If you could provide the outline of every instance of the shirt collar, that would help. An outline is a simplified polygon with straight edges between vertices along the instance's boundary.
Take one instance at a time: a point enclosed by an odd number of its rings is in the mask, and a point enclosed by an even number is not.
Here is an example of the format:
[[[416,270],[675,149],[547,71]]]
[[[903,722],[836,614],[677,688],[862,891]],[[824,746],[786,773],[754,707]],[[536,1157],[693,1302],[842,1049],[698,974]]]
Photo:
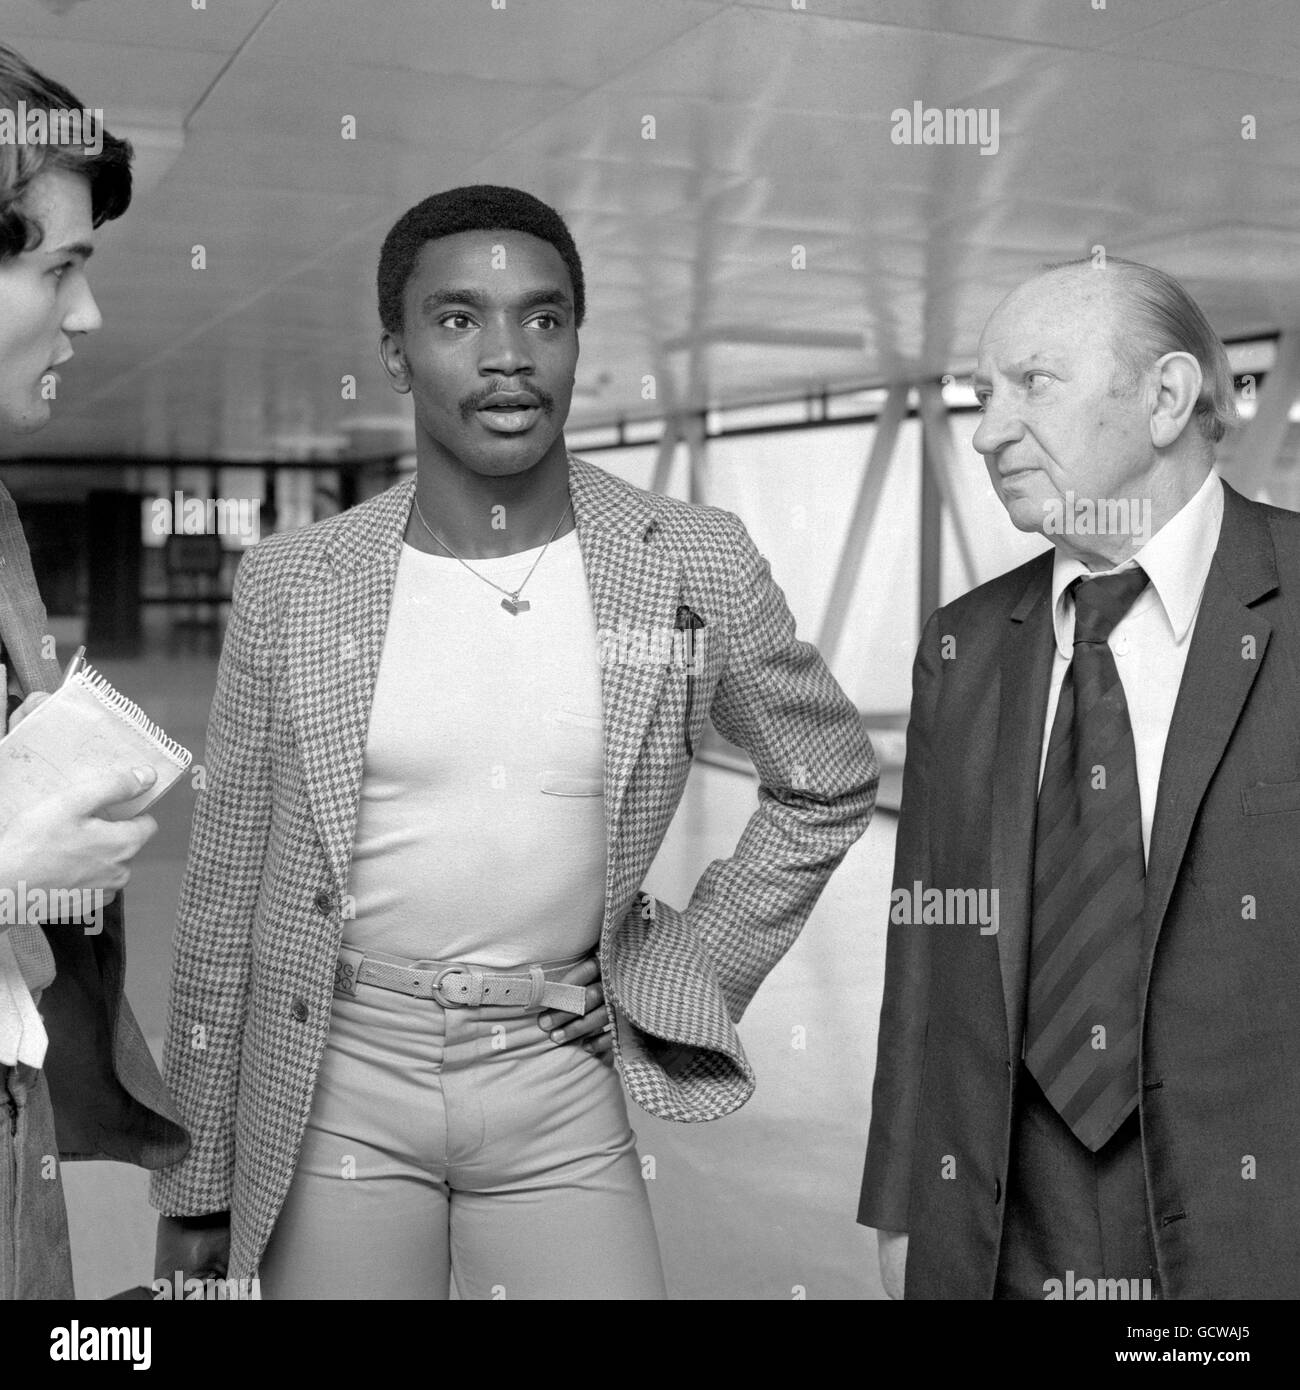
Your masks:
[[[1147,573],[1155,598],[1140,595],[1134,608],[1158,601],[1162,606],[1176,644],[1182,645],[1198,610],[1208,572],[1218,542],[1223,514],[1223,485],[1213,468],[1199,489],[1170,520],[1153,535],[1135,555],[1110,571],[1090,571],[1083,562],[1055,550],[1052,581],[1053,625],[1058,652],[1067,661],[1073,656],[1074,603],[1066,597],[1069,585],[1078,577],[1115,573],[1140,565]]]

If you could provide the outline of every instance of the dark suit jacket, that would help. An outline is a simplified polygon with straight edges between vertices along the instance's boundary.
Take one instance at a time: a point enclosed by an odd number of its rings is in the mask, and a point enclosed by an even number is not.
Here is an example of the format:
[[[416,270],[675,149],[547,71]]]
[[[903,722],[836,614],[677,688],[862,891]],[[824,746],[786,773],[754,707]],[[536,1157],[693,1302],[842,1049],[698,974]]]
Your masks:
[[[105,910],[102,933],[88,937],[80,926],[14,927],[10,929],[25,978],[42,989],[38,1002],[49,1040],[44,1069],[55,1114],[60,1156],[66,1159],[115,1159],[153,1169],[178,1162],[189,1149],[188,1137],[123,993],[126,966],[121,893]],[[0,485],[0,634],[5,656],[23,694],[56,688],[60,675],[56,661],[45,652],[46,615],[33,576],[27,547],[11,496]],[[49,985],[51,951],[55,976]]]
[[[1164,1295],[1169,1298],[1300,1297],[1300,627],[1300,515],[1247,501],[1225,485],[1225,511],[1172,720],[1161,772],[1149,855],[1141,973],[1140,1118],[1150,1222]],[[977,926],[890,925],[871,1129],[859,1218],[865,1225],[910,1232],[906,1287],[908,1298],[990,1298],[999,1256],[1013,1104],[1025,1009],[1037,778],[1053,650],[1050,552],[937,610],[926,626],[916,661],[894,879],[898,887],[999,888],[1000,930],[983,936]]]

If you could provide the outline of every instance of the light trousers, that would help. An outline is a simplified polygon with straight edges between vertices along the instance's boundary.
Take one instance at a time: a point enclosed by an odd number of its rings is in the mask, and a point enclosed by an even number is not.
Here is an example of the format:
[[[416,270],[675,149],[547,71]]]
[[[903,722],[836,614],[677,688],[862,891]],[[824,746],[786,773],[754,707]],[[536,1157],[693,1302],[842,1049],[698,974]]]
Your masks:
[[[467,1299],[657,1299],[666,1297],[658,1245],[622,1089],[610,1057],[595,1057],[575,1043],[556,1045],[537,1025],[538,1008],[456,1008],[359,983],[355,997],[336,995],[328,1041],[294,1178],[259,1269],[263,1299],[448,1299],[453,1276],[458,1294]]]

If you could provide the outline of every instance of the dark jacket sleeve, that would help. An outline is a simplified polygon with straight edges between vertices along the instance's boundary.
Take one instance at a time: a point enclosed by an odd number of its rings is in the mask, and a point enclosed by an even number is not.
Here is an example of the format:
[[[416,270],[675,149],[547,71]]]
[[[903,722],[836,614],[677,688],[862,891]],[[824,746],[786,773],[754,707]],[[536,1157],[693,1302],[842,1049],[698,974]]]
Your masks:
[[[885,980],[879,1030],[869,1138],[858,1220],[875,1229],[907,1231],[915,1129],[922,1080],[929,1004],[929,946],[933,935],[915,925],[891,922],[888,928]],[[939,649],[939,611],[927,623],[913,665],[913,690],[892,886],[910,891],[914,882],[930,884],[930,824],[933,797],[938,793],[931,747],[942,665]]]

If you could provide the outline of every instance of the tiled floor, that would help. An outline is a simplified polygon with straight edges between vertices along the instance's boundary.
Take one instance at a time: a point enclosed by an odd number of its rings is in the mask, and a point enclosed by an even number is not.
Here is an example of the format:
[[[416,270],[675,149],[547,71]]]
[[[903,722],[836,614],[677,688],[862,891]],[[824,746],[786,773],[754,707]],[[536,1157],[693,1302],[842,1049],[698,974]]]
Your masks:
[[[833,879],[802,938],[765,984],[740,1028],[760,1081],[755,1098],[737,1114],[709,1125],[673,1125],[632,1110],[642,1153],[656,1158],[650,1191],[673,1298],[874,1298],[882,1296],[875,1269],[874,1236],[853,1223],[867,1129],[895,818],[881,812]],[[147,1203],[147,1175],[125,1165],[98,1163],[65,1166],[78,1293],[96,1299],[151,1279],[154,1217]],[[129,997],[157,1056],[165,1024],[173,919],[195,794],[184,780],[158,805],[159,832],[138,861],[128,893]],[[734,772],[697,765],[674,824],[646,884],[648,892],[682,906],[709,860],[729,854],[754,804],[754,781]],[[148,659],[98,663],[105,674],[202,760],[203,732],[217,664],[200,633],[184,641],[158,641]]]

